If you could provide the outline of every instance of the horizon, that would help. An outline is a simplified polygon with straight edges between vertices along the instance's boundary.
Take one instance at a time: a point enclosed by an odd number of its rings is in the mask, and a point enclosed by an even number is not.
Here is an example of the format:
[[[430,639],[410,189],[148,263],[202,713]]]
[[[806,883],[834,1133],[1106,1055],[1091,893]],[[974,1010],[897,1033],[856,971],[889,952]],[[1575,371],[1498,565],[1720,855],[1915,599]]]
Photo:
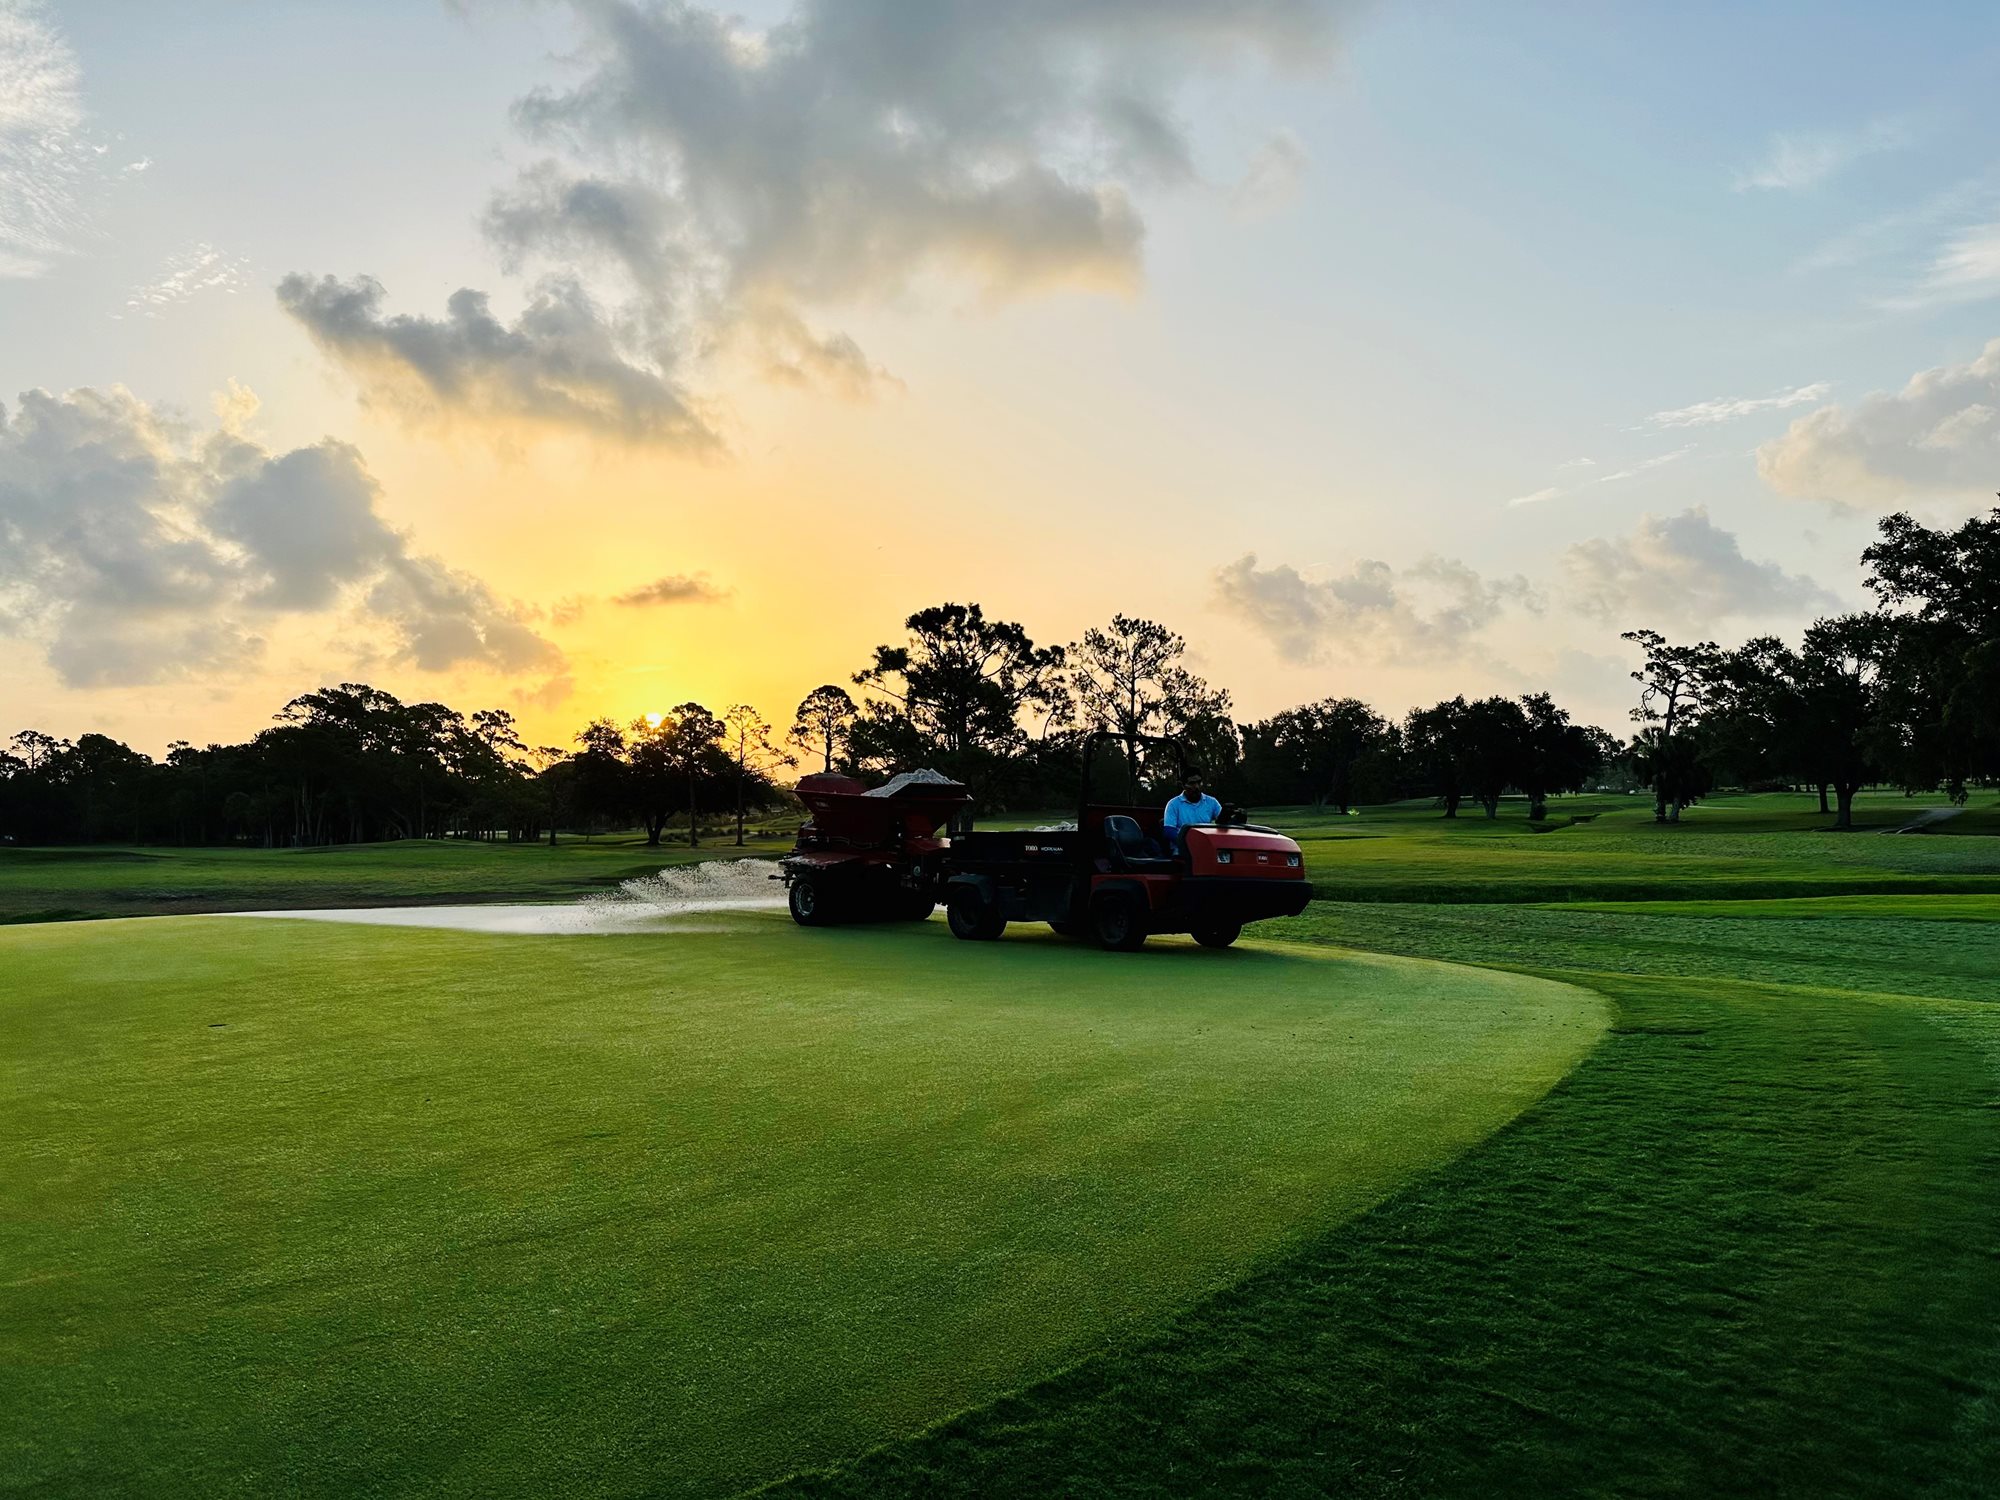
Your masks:
[[[0,686],[6,730],[109,734],[143,749],[246,738],[296,695],[342,681],[519,716],[531,744],[693,701],[753,704],[780,729],[815,684],[846,683],[913,610],[956,599],[1061,645],[1122,611],[1168,625],[1245,721],[1323,697],[1359,697],[1390,716],[1440,698],[1549,691],[1578,718],[1622,734],[1633,699],[1624,629],[1731,643],[1869,604],[1858,555],[1890,511],[1948,525],[1990,508],[2000,469],[2000,195],[1995,126],[1967,105],[2000,56],[2000,16],[1969,5],[1930,8],[1922,25],[1866,7],[1703,7],[1663,17],[1261,0],[1243,7],[1105,5],[1024,24],[1003,6],[948,17],[898,4],[659,8],[647,5],[364,7],[203,3],[161,13],[0,0],[0,367]]]

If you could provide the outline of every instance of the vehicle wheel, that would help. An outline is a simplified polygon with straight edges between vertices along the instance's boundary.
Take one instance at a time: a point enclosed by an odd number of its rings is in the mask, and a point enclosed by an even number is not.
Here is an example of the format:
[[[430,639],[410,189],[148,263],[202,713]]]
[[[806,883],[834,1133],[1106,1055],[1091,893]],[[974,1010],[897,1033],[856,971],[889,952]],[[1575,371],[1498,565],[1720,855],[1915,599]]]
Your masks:
[[[1004,917],[974,889],[962,888],[952,895],[947,906],[947,922],[954,937],[970,941],[987,941],[998,939],[1006,925]]]
[[[894,919],[913,922],[927,920],[933,912],[935,903],[928,895],[904,892],[897,895]]]
[[[1055,935],[1066,938],[1073,938],[1079,935],[1081,930],[1078,923],[1066,920],[1050,921],[1048,925]]]
[[[1192,935],[1198,944],[1212,948],[1226,948],[1233,944],[1241,934],[1242,926],[1240,922],[1216,921],[1192,928]]]
[[[797,924],[808,927],[830,925],[832,919],[827,895],[814,880],[800,877],[791,882],[788,893],[788,903],[791,915]]]
[[[1130,952],[1141,947],[1147,935],[1146,912],[1137,898],[1127,893],[1114,892],[1097,898],[1091,909],[1092,934],[1098,945],[1108,950]]]

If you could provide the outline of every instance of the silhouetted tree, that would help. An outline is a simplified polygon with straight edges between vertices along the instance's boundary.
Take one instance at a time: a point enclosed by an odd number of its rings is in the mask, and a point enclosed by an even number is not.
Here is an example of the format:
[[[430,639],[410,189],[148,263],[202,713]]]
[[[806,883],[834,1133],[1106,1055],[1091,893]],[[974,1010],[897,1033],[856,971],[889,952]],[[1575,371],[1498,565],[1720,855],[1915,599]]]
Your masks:
[[[735,844],[744,847],[746,801],[769,786],[769,774],[778,767],[796,765],[796,758],[776,747],[770,740],[771,726],[748,704],[736,704],[727,709],[722,717],[724,749],[732,768],[735,793]]]
[[[1852,829],[1853,798],[1861,787],[1876,776],[1879,759],[1896,745],[1895,729],[1886,720],[1887,699],[1882,671],[1896,632],[1896,622],[1879,616],[1850,615],[1818,621],[1807,630],[1798,659],[1797,696],[1805,729],[1821,758],[1836,795],[1836,828]]]
[[[879,770],[927,763],[980,791],[993,789],[1003,780],[1006,760],[1024,744],[1023,715],[1052,698],[1065,656],[1061,647],[1037,647],[1020,624],[988,619],[980,606],[947,603],[921,610],[906,618],[907,642],[877,647],[871,664],[853,677],[870,695],[848,732],[853,760]]]
[[[1955,801],[1964,801],[1969,780],[2000,776],[2000,508],[1950,529],[1929,528],[1900,512],[1880,521],[1880,538],[1861,554],[1873,571],[1864,581],[1878,599],[1878,612],[1889,624],[1877,647],[1881,667],[1882,715],[1899,727],[1895,745],[1883,754],[1896,778],[1912,790],[1943,784]]]
[[[1392,745],[1392,726],[1369,706],[1356,698],[1329,698],[1280,712],[1256,728],[1316,808],[1330,804],[1344,815],[1357,799],[1357,788],[1372,762],[1380,762]]]
[[[703,777],[715,777],[725,764],[718,745],[725,733],[725,726],[712,712],[698,702],[689,701],[676,706],[662,721],[665,750],[669,763],[685,781],[690,847],[699,847],[698,827],[701,804],[699,790]]]
[[[1519,784],[1526,770],[1529,721],[1523,706],[1505,697],[1493,696],[1465,704],[1457,725],[1459,765],[1464,784],[1491,820],[1497,816],[1498,804],[1508,786]]]
[[[1409,760],[1443,804],[1445,818],[1455,818],[1465,790],[1465,719],[1468,705],[1461,696],[1424,710],[1413,710],[1406,718],[1403,733],[1404,750]]]
[[[838,685],[826,684],[814,689],[798,704],[788,739],[809,753],[816,745],[821,752],[824,772],[833,771],[838,748],[856,713],[856,706],[848,693]]]
[[[570,762],[576,805],[584,820],[587,838],[593,822],[621,817],[634,807],[633,775],[626,759],[626,739],[619,727],[608,719],[594,720],[573,738],[581,748]],[[649,843],[657,843],[657,837],[649,832]]]
[[[1695,770],[1700,761],[1690,732],[1715,687],[1720,656],[1714,642],[1674,646],[1656,631],[1645,629],[1621,633],[1621,638],[1639,645],[1644,653],[1644,664],[1629,675],[1641,685],[1640,705],[1631,712],[1634,720],[1651,728],[1643,760],[1656,797],[1656,822],[1679,821],[1681,810],[1707,789],[1707,772]]]
[[[1520,701],[1525,721],[1514,781],[1529,799],[1529,819],[1538,821],[1546,818],[1548,796],[1579,790],[1598,774],[1603,764],[1602,743],[1608,737],[1600,730],[1573,724],[1547,693],[1526,694]]]

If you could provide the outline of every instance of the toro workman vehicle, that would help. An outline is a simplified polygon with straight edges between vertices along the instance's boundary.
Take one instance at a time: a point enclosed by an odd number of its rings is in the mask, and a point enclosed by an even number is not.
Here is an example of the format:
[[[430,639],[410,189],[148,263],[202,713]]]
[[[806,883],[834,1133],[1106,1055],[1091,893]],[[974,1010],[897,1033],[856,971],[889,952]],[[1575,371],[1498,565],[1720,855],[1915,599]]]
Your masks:
[[[812,816],[801,832],[797,849],[780,863],[794,917],[805,926],[836,920],[921,919],[942,899],[953,936],[968,940],[997,939],[1010,921],[1046,922],[1058,933],[1088,937],[1105,948],[1130,951],[1152,934],[1186,932],[1207,947],[1227,947],[1250,920],[1299,914],[1311,897],[1298,844],[1274,830],[1236,820],[1183,828],[1178,849],[1166,839],[1162,805],[1136,800],[1139,749],[1171,751],[1185,771],[1185,748],[1176,740],[1097,733],[1085,740],[1077,818],[1072,826],[1026,831],[975,831],[940,839],[937,831],[971,801],[967,788],[947,781],[900,778],[871,793],[847,777],[807,776],[798,789]],[[1095,762],[1101,749],[1123,744],[1132,802],[1094,801]]]

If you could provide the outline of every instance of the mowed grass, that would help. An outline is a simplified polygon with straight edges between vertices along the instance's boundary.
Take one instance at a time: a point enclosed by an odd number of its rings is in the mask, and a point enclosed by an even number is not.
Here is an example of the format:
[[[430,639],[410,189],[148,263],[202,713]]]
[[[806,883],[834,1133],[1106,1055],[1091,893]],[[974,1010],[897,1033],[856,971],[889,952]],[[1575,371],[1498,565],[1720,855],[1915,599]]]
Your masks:
[[[565,836],[556,844],[448,840],[270,850],[101,847],[0,848],[0,924],[159,914],[564,898],[599,891],[692,859],[775,855],[790,846],[790,838],[754,842],[742,850],[723,840],[691,850],[683,844],[649,848],[639,836],[613,836],[587,840]]]
[[[1575,914],[1487,908],[1316,905],[1289,928],[1294,937],[1524,966],[1596,988],[1616,1008],[1610,1034],[1535,1108],[1452,1163],[1187,1312],[1158,1337],[1117,1350],[844,1468],[799,1476],[779,1493],[819,1496],[1151,1495],[1626,1496],[1991,1496],[2000,1466],[2000,1013],[1991,970],[1950,956],[1964,930],[1906,916],[1818,923],[1818,954],[1783,956],[1787,919],[1747,920],[1775,939],[1757,984],[1740,979],[1755,943],[1713,940],[1733,924],[1698,915],[1639,952],[1616,919],[1550,926]],[[1670,978],[1629,971],[1669,954],[1680,972]]]
[[[1691,809],[1679,825],[1656,825],[1649,801],[1624,797],[1558,799],[1547,824],[1528,824],[1521,804],[1503,805],[1502,817],[1488,821],[1476,807],[1449,821],[1428,805],[1404,804],[1345,818],[1298,808],[1265,815],[1300,839],[1316,894],[1328,900],[1391,902],[1557,902],[1686,898],[1734,899],[1877,893],[2000,893],[2000,838],[1989,807],[1973,807],[1919,835],[1882,833],[1944,799],[1869,798],[1860,809],[1861,829],[1836,833],[1808,796],[1769,794],[1723,797]]]
[[[1944,801],[1875,793],[1860,798],[1856,833],[1833,833],[1809,795],[1728,795],[1696,806],[1679,826],[1657,827],[1647,798],[1606,794],[1555,799],[1546,824],[1528,824],[1523,803],[1511,798],[1492,821],[1474,807],[1447,821],[1430,803],[1404,803],[1347,817],[1311,808],[1258,809],[1257,816],[1300,838],[1316,893],[1323,899],[1364,902],[1545,902],[1784,898],[1884,893],[2000,895],[2000,810],[1985,799],[1921,835],[1882,834]],[[560,899],[606,888],[693,858],[774,857],[789,847],[789,837],[756,841],[740,850],[724,842],[651,848],[630,835],[531,844],[437,841],[290,850],[127,848],[0,849],[0,924],[100,917],[315,907]],[[982,826],[1033,826],[1073,815],[1073,808],[982,818]]]
[[[1175,941],[1129,957],[1048,939],[958,945],[941,926],[803,932],[778,917],[736,916],[646,936],[533,938],[209,918],[9,927],[0,944],[0,1490],[39,1494],[719,1494],[836,1462],[1132,1341],[1448,1162],[1533,1102],[1597,1042],[1605,1007],[1592,993],[1520,976],[1280,945],[1214,953]]]
[[[747,966],[718,972],[743,993],[728,1015],[698,1001],[702,1046],[640,1039],[681,1035],[644,1010],[666,978],[656,938],[472,938],[354,928],[354,953],[307,971],[219,948],[209,922],[116,923],[73,974],[81,1007],[38,997],[33,1048],[0,1030],[0,1056],[29,1084],[41,1142],[17,1175],[76,1143],[100,1192],[72,1194],[59,1180],[0,1200],[34,1205],[36,1243],[126,1246],[76,1280],[13,1275],[0,1309],[0,1481],[47,1492],[199,1488],[701,1494],[792,1472],[782,1493],[943,1495],[1988,1495],[2000,1470],[2000,844],[1990,799],[1921,835],[1826,833],[1810,797],[1715,798],[1666,829],[1634,798],[1563,798],[1546,826],[1413,807],[1266,819],[1298,829],[1321,893],[1279,948],[1207,954],[1182,942],[1130,958],[1010,934],[1002,945],[949,945],[935,929],[796,934],[809,956],[759,989]],[[1389,1044],[1389,1084],[1415,1077],[1432,1041],[1396,1026],[1326,1056],[1310,1107],[1304,1074],[1263,1051],[1296,1028],[1263,1008],[1296,998],[1300,948],[1365,973],[1358,949],[1493,967],[1589,989],[1611,1026],[1551,1091],[1493,1132],[1429,1151],[1430,1119],[1373,1117],[1366,1051]],[[239,1073],[143,997],[248,969],[289,989],[305,1029],[259,1033],[269,1055]],[[782,1221],[827,1227],[790,1265],[727,1245],[777,1187],[726,1183],[734,1152],[699,1146],[672,1122],[703,1128],[767,1157],[774,1172],[861,1187],[818,1192]],[[1316,1137],[1352,1135],[1364,1156],[1401,1130],[1415,1135],[1376,1188],[1346,1194]],[[1245,1173],[1277,1172],[1290,1216],[1233,1203],[1207,1220],[1201,1188]],[[1414,999],[1410,1025],[1485,1046],[1509,1028],[1465,1005]],[[267,1224],[208,1277],[180,1221]],[[351,1121],[286,1159],[261,1148],[230,1164],[214,1139],[265,1140],[296,1122]],[[1071,1116],[1038,1083],[1079,1027],[1118,1061],[1122,1098],[1094,1063],[1053,1066]],[[748,1049],[770,1087],[799,1108],[776,1113],[729,1061],[735,1033],[773,1031],[779,1059]],[[1117,1025],[1076,1022],[1053,1053],[1042,1037],[1051,1001],[1123,1007]],[[340,1021],[314,977],[368,971],[363,1012]],[[1031,1352],[1015,1373],[955,1386],[970,1350]],[[68,1034],[101,1010],[145,1042],[122,1064],[114,1031],[80,1049]],[[384,851],[370,899],[297,905],[383,904],[412,845]],[[442,1117],[409,1109],[398,1088],[451,1080]],[[1864,796],[1864,822],[1897,827],[1926,805]],[[1020,1283],[1019,1303],[996,1311],[971,1294],[988,1276]],[[0,931],[0,996],[12,998],[10,941],[88,928]],[[218,1206],[187,1205],[172,1181],[192,1161]],[[936,1041],[868,1045],[900,1013]],[[662,1266],[723,1258],[713,1285],[676,1280]],[[1250,992],[1193,993],[1247,958]],[[799,999],[855,973],[861,989],[825,1008]],[[683,1151],[700,1186],[655,1197]],[[1087,1163],[1072,1144],[1137,1111]],[[953,1356],[943,1374],[910,1352],[934,1336]],[[844,1360],[872,1337],[896,1374]],[[755,1132],[715,1104],[740,1083]],[[698,1470],[705,1442],[735,1442],[728,1465]],[[128,1154],[121,1120],[163,1111]],[[833,1273],[859,1289],[833,1302],[814,1278]],[[149,1081],[179,1078],[188,1116]],[[504,1002],[488,990],[497,964],[517,988]],[[915,1264],[886,1283],[856,1266]],[[591,1017],[563,1041],[553,1013]],[[989,1035],[986,1013],[1032,1014]],[[1354,1004],[1358,985],[1335,986],[1329,1006]]]

